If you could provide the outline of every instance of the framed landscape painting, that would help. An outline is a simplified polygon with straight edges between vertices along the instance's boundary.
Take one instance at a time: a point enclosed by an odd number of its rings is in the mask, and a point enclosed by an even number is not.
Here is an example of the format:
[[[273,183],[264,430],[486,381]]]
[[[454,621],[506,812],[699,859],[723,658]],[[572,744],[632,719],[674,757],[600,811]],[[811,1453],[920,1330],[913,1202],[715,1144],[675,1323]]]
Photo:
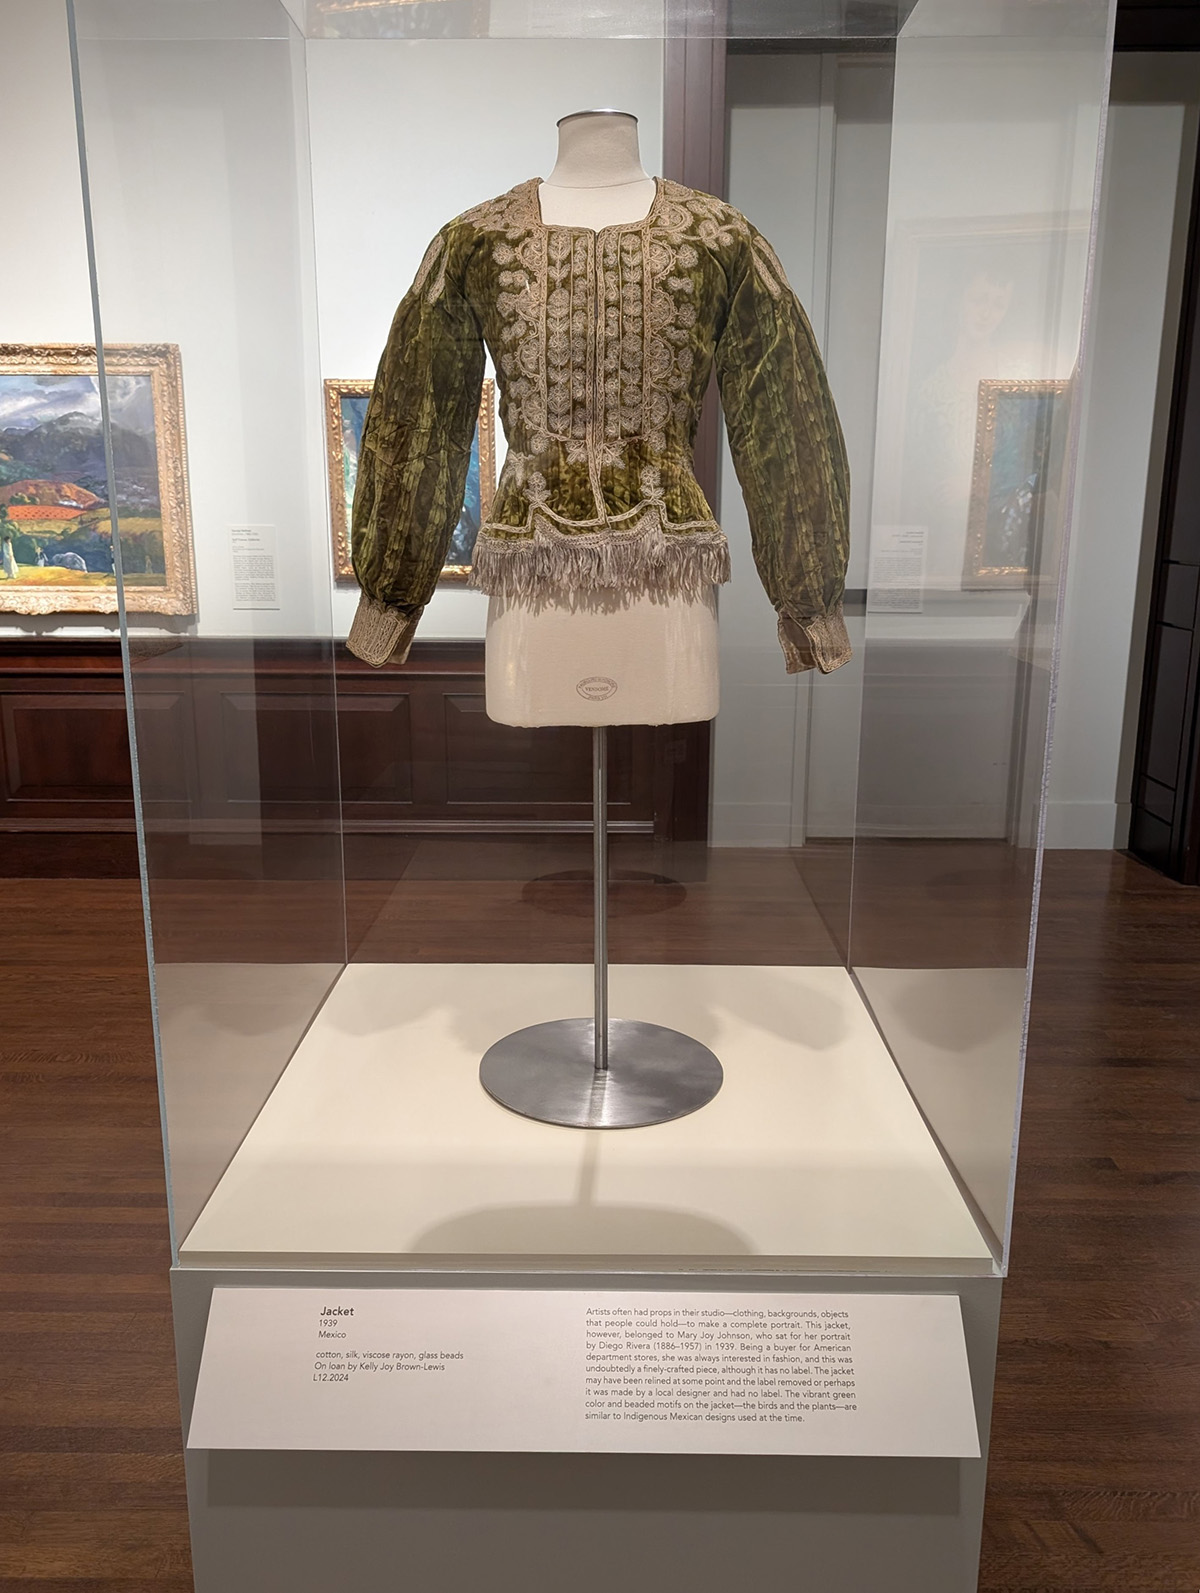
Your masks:
[[[979,382],[974,466],[969,507],[963,584],[965,589],[1029,587],[1040,559],[1043,532],[1057,523],[1057,491],[1062,475],[1070,406],[1070,382],[1065,379],[990,379]]]
[[[58,613],[111,613],[117,611],[116,552],[120,554],[127,609],[176,616],[196,613],[194,562],[186,463],[180,359],[175,345],[108,345],[104,352],[112,431],[115,503],[109,502],[96,353],[92,345],[0,345],[0,611],[40,616]],[[119,534],[119,550],[113,548],[114,520]]]
[[[354,580],[350,543],[350,528],[361,438],[373,382],[327,379],[324,384],[327,454],[335,580]],[[470,573],[474,547],[481,525],[490,512],[495,490],[496,466],[494,404],[494,381],[489,377],[483,385],[478,422],[473,440],[464,501],[460,517],[452,536],[440,579],[447,581],[465,581]]]

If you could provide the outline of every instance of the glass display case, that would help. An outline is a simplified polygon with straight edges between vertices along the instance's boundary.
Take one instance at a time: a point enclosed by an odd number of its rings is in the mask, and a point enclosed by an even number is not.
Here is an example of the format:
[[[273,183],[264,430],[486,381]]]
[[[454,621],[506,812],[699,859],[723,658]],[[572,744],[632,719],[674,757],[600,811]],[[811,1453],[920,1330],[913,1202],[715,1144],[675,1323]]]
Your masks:
[[[120,577],[186,1403],[213,1283],[359,1277],[384,1288],[503,1278],[530,1288],[654,1278],[663,1286],[954,1292],[962,1302],[979,1416],[985,1430],[1012,1197],[1060,598],[1069,539],[1093,229],[1111,37],[1109,0],[721,0],[555,4],[539,0],[73,0],[73,36],[109,456],[110,531]],[[407,661],[373,668],[345,648],[358,597],[348,542],[364,412],[393,313],[445,222],[552,167],[559,119],[595,107],[633,113],[646,171],[727,201],[764,236],[807,312],[844,433],[851,487],[845,615],[854,657],[836,670],[786,673],[731,451],[711,393],[696,438],[696,474],[730,543],[733,575],[717,596],[720,709],[712,723],[609,724],[604,814],[609,1015],[677,1031],[718,1058],[721,1088],[686,1116],[626,1129],[563,1127],[504,1109],[480,1083],[480,1059],[500,1040],[533,1025],[594,1015],[594,720],[520,728],[488,716],[489,600],[465,578],[508,449],[496,409],[517,376],[490,347],[461,518]],[[983,1463],[958,1461],[953,1472],[790,1472],[770,1553],[815,1555],[828,1588],[974,1588]],[[412,1477],[389,1474],[410,1513],[385,1508],[383,1474],[354,1473],[379,1508],[365,1525],[345,1470],[291,1472],[268,1488],[192,1457],[198,1587],[272,1587],[262,1557],[304,1553],[277,1585],[303,1589],[351,1562],[356,1588],[394,1586],[367,1561],[414,1543]],[[736,1524],[687,1573],[696,1588],[727,1586],[732,1569],[777,1586]],[[168,436],[139,361],[151,349],[181,372],[183,424]],[[492,1494],[445,1473],[427,1495],[479,1528]],[[168,559],[194,561],[192,613],[154,611]],[[542,1523],[573,1517],[569,1482],[529,1472]],[[458,1589],[478,1574],[430,1541],[424,1585]],[[651,1586],[651,1574],[591,1543],[596,1575]],[[744,1470],[708,1508],[750,1520]],[[617,1484],[594,1518],[632,1507]],[[555,1581],[525,1557],[522,1586]],[[675,1484],[661,1479],[664,1542]]]

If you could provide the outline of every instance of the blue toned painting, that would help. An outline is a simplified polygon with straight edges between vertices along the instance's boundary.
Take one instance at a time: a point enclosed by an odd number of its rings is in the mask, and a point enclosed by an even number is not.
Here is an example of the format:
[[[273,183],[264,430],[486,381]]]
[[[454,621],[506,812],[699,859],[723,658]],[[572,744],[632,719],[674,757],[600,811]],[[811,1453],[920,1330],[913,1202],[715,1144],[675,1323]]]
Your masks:
[[[983,383],[993,389],[990,446],[981,450],[982,479],[975,486],[983,507],[979,555],[980,574],[988,570],[1014,577],[1029,575],[1036,560],[1039,540],[1049,501],[1056,495],[1064,469],[1064,446],[1071,401],[1064,382]]]

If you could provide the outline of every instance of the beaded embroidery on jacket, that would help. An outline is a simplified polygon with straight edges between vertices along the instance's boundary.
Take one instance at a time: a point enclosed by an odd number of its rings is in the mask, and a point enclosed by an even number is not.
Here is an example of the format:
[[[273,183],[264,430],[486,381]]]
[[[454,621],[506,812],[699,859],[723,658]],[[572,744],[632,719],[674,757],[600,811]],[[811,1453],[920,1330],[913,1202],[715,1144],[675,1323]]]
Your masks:
[[[709,373],[716,363],[735,460],[750,512],[756,563],[778,612],[788,668],[835,668],[850,655],[840,617],[848,492],[843,441],[810,330],[773,249],[738,212],[722,201],[661,178],[646,218],[596,231],[543,223],[535,178],[457,217],[431,244],[393,327],[367,420],[355,508],[355,561],[368,608],[392,608],[410,636],[437,560],[421,558],[403,514],[420,499],[441,421],[418,411],[421,350],[438,378],[468,344],[487,344],[495,362],[508,452],[489,519],[477,537],[472,581],[479,589],[520,600],[605,588],[657,597],[696,596],[729,578],[728,544],[695,480],[690,454]],[[462,444],[443,428],[442,448],[456,460]],[[405,539],[406,558],[387,557],[391,540]],[[781,435],[762,437],[764,421]],[[403,443],[417,433],[424,449]],[[374,612],[380,639],[385,616]]]

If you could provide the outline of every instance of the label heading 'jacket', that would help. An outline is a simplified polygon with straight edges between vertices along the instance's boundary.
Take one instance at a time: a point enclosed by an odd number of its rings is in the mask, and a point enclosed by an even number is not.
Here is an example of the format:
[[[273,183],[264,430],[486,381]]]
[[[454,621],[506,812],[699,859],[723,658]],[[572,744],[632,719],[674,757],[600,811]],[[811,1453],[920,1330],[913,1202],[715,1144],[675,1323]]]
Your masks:
[[[692,448],[704,394],[715,365],[733,458],[747,506],[756,567],[777,614],[787,669],[832,671],[851,656],[841,609],[847,552],[848,476],[843,438],[811,328],[770,245],[735,209],[710,196],[661,178],[647,217],[598,231],[542,223],[536,178],[450,221],[433,241],[394,319],[366,415],[353,510],[352,557],[363,595],[348,646],[369,664],[403,659],[439,576],[462,503],[488,348],[495,365],[508,452],[492,509],[476,543],[472,583],[481,590],[519,598],[605,587],[632,594],[690,595],[729,578],[728,544],[693,475]]]

